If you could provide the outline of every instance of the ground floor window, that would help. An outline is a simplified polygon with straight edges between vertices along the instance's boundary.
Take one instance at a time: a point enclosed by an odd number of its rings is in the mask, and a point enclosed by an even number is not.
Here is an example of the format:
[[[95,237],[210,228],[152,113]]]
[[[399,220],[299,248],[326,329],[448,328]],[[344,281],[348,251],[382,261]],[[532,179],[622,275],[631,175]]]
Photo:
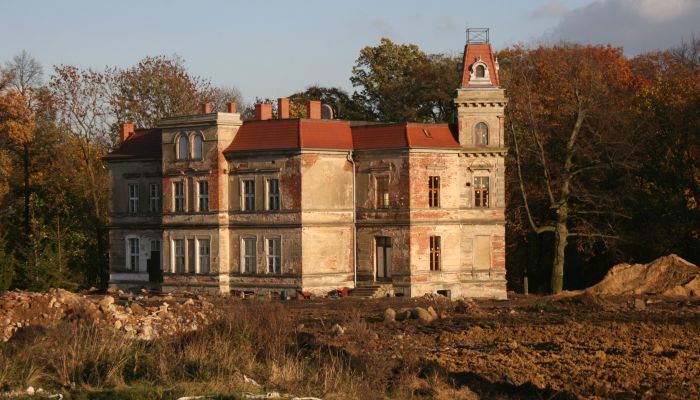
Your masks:
[[[243,272],[250,274],[256,273],[256,238],[252,237],[248,237],[242,239],[243,265]]]
[[[274,237],[266,239],[267,253],[267,261],[268,273],[273,274],[281,274],[281,239],[278,237]]]
[[[173,239],[174,251],[174,255],[175,273],[185,273],[185,246],[184,239]]]
[[[139,238],[128,238],[128,269],[132,271],[138,271],[139,263]]]
[[[199,272],[204,274],[209,273],[210,269],[210,239],[199,239],[199,249],[198,247],[199,255]]]
[[[430,236],[430,271],[439,271],[441,267],[441,236]]]

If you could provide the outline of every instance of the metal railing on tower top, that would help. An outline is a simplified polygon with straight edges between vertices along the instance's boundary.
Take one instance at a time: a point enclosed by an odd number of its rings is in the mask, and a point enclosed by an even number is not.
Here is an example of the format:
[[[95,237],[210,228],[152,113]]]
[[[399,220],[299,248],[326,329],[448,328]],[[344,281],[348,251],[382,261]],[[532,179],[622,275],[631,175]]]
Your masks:
[[[482,44],[489,43],[489,28],[467,28],[466,33],[467,39],[467,43]]]

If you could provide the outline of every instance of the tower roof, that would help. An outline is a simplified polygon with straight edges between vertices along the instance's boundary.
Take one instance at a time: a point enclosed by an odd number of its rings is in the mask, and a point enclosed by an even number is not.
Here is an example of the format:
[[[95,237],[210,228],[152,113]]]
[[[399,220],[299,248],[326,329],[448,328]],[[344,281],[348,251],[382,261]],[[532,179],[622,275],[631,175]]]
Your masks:
[[[499,87],[498,67],[498,63],[494,56],[492,48],[489,42],[489,33],[488,28],[471,28],[467,30],[467,42],[465,46],[464,55],[462,62],[462,71],[460,83],[460,88],[476,88]]]

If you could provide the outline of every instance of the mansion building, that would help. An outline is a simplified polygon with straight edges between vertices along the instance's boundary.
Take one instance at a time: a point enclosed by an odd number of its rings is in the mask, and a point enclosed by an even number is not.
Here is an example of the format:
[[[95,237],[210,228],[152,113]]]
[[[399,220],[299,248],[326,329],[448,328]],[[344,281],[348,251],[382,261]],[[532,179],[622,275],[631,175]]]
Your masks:
[[[499,87],[498,63],[487,40],[466,40],[461,76],[455,91],[456,124],[377,123],[322,119],[320,101],[308,101],[306,118],[289,119],[289,99],[279,99],[275,119],[270,104],[255,104],[255,120],[242,121],[234,103],[229,104],[227,112],[213,112],[207,103],[198,115],[164,117],[154,129],[136,129],[130,124],[123,124],[120,146],[103,158],[110,172],[111,216],[109,230],[110,286],[123,289],[149,287],[167,291],[197,291],[222,294],[244,292],[292,294],[299,291],[323,294],[335,289],[373,284],[390,285],[395,293],[413,297],[440,291],[453,297],[506,298],[505,264],[504,123],[505,91]]]

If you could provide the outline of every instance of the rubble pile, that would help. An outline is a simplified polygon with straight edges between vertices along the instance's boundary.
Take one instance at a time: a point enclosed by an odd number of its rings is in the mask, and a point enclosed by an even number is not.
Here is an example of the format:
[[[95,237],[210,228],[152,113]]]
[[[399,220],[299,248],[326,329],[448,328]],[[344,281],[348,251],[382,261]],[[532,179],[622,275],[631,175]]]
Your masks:
[[[585,292],[596,295],[606,295],[610,296],[621,295],[652,295],[694,297],[700,297],[700,268],[676,255],[672,254],[657,259],[647,264],[619,264],[610,269],[602,281],[595,285],[585,290]]]
[[[12,291],[0,295],[0,333],[4,342],[9,341],[18,329],[31,326],[47,326],[63,321],[72,321],[81,320],[112,327],[131,338],[143,340],[151,340],[158,337],[173,335],[196,330],[213,320],[214,308],[213,304],[202,298],[163,296],[153,296],[146,294],[137,295],[130,293],[119,292],[105,295],[80,295],[60,289],[52,289],[46,292],[34,292]]]

